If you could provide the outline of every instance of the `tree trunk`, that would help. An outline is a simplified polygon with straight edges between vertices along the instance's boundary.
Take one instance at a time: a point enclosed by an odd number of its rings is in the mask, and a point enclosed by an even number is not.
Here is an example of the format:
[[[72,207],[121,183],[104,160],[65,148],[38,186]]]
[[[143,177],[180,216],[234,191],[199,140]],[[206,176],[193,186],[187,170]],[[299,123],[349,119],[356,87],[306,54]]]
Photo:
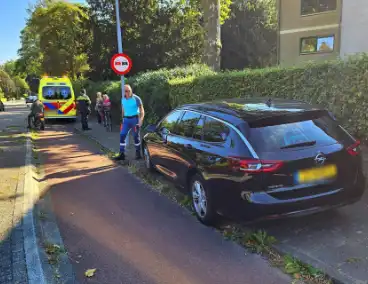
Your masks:
[[[220,68],[221,38],[220,12],[220,0],[201,0],[203,12],[205,35],[204,53],[203,60],[205,64],[206,64],[214,70],[219,72]]]

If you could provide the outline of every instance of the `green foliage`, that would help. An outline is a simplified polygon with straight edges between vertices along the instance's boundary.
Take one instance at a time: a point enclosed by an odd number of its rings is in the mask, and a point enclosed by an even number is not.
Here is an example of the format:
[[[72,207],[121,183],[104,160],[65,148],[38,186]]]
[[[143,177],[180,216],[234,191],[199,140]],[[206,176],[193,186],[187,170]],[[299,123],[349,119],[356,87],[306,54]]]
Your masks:
[[[285,255],[284,258],[284,268],[285,272],[289,274],[294,276],[294,278],[299,279],[306,277],[311,278],[309,277],[318,278],[324,278],[324,277],[321,271],[317,269],[310,265],[305,264],[299,260],[289,255]]]
[[[257,253],[262,253],[267,250],[273,245],[275,244],[277,240],[272,236],[268,235],[266,231],[262,230],[257,230],[259,231],[249,233],[244,236],[243,238],[243,242],[245,246],[249,248],[253,251]]]
[[[322,105],[334,113],[350,131],[358,136],[367,138],[368,129],[367,114],[366,110],[368,106],[368,55],[361,55],[345,61],[336,61],[317,64],[312,63],[303,67],[287,68],[271,68],[255,70],[247,70],[236,72],[226,72],[215,75],[172,79],[169,83],[169,100],[166,105],[160,107],[172,108],[185,103],[208,101],[224,98],[235,98],[255,96],[261,96],[267,98],[291,98],[305,101],[310,103]]]
[[[200,24],[200,12],[196,4],[184,1],[157,1],[127,0],[120,2],[120,12],[122,23],[124,52],[130,55],[133,61],[133,68],[130,74],[135,74],[144,71],[193,64],[201,59],[203,44],[203,29]],[[90,26],[93,32],[93,40],[90,52],[89,62],[92,69],[90,76],[94,81],[110,79],[115,77],[110,68],[110,58],[117,51],[116,40],[115,12],[114,5],[111,0],[88,0],[91,16]]]
[[[242,1],[238,0],[233,3],[231,7],[231,14],[228,20],[226,20],[221,29],[221,39],[222,43],[221,60],[221,69],[229,70],[249,68],[263,68],[269,66],[275,65],[277,61],[277,33],[276,0],[265,0],[261,1],[257,0]]]
[[[17,98],[21,98],[25,93],[28,93],[29,89],[29,87],[25,80],[24,79],[19,77],[20,76],[15,76],[13,79],[13,81],[15,85],[15,93]]]
[[[91,36],[87,29],[85,29],[87,23],[89,19],[88,15],[80,5],[61,1],[49,2],[45,7],[41,6],[37,7],[33,12],[27,26],[32,27],[38,37],[40,50],[42,53],[42,67],[44,71],[49,74],[59,76],[68,73],[70,77],[74,78],[77,73],[88,71],[89,67],[87,63],[87,57],[85,50]]]
[[[170,69],[162,69],[139,74],[130,79],[130,82],[134,88],[134,92],[138,94],[142,99],[144,103],[147,115],[147,121],[152,123],[157,122],[157,120],[165,115],[171,108],[169,104],[169,81],[175,78],[185,78],[195,76],[214,74],[206,65],[192,65],[187,67]]]
[[[175,78],[181,78],[196,77],[202,75],[216,74],[207,67],[208,66],[195,64],[183,68],[163,69],[141,73],[129,78],[125,82],[132,85],[134,93],[140,96],[143,100],[146,114],[146,122],[153,123],[166,114],[171,108],[169,104],[169,81]],[[79,92],[82,88],[86,88],[87,93],[94,103],[97,92],[106,92],[110,97],[113,107],[112,113],[114,121],[119,121],[121,116],[120,113],[120,103],[122,94],[120,81],[113,81],[93,82],[89,80],[82,79],[73,82],[75,92]]]
[[[19,51],[19,58],[16,63],[16,69],[25,75],[40,75],[44,73],[57,76],[68,74],[74,78],[77,74],[85,72],[89,70],[87,53],[88,45],[91,41],[91,34],[87,26],[89,18],[84,7],[78,4],[74,4],[63,1],[39,1],[34,7],[29,10],[30,17],[27,21],[26,26],[21,33],[21,47]]]
[[[257,96],[268,98],[279,98],[296,99],[323,106],[332,111],[348,130],[359,137],[367,138],[368,128],[366,108],[368,107],[368,55],[361,55],[345,61],[335,61],[317,64],[311,63],[303,67],[287,68],[271,68],[230,72],[215,73],[205,66],[201,65],[192,65],[184,68],[164,69],[142,73],[129,78],[129,82],[133,87],[134,92],[142,98],[146,109],[146,122],[155,122],[169,111],[179,105],[190,103],[217,100],[223,98],[235,98]],[[120,108],[121,90],[119,81],[92,82],[87,80],[74,82],[76,90],[82,85],[87,88],[88,93],[94,99],[96,91],[106,91],[110,96],[116,108]],[[117,109],[115,112],[120,120],[120,116]]]
[[[1,69],[0,70],[0,93],[2,93],[4,97],[9,98],[13,96],[13,95],[16,91],[16,87],[13,80],[11,78],[8,73]]]
[[[220,0],[220,23],[222,24],[230,17],[231,11],[232,0]]]
[[[11,77],[15,77],[17,75],[16,70],[16,62],[14,60],[10,60],[6,62],[0,67]]]
[[[19,58],[16,62],[16,67],[17,71],[25,74],[29,74],[42,75],[43,72],[42,67],[43,55],[41,51],[39,39],[39,35],[35,31],[33,27],[28,24],[21,32],[20,38],[21,40],[21,48],[18,50]]]

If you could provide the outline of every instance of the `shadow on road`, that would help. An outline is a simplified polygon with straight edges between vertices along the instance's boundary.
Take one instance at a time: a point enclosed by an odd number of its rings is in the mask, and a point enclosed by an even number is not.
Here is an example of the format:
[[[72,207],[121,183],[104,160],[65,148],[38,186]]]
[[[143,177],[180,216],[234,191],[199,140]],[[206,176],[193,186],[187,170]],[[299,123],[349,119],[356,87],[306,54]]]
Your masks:
[[[48,183],[45,190],[49,192],[63,239],[73,262],[78,280],[82,283],[176,283],[189,284],[212,283],[290,283],[289,278],[276,269],[269,266],[267,262],[258,256],[252,255],[245,256],[243,249],[232,242],[227,242],[211,228],[205,227],[197,222],[190,214],[169,200],[152,191],[133,176],[125,169],[116,165],[99,151],[95,143],[63,129],[53,128],[40,135],[37,145],[42,157],[45,170],[44,180]],[[97,268],[99,272],[87,282],[84,276],[85,269]]]

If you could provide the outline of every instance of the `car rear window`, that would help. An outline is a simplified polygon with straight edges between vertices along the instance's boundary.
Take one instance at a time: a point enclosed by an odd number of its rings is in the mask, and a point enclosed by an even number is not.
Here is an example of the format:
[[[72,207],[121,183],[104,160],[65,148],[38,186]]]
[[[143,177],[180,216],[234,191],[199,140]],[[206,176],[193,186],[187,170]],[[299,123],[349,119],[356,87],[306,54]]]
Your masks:
[[[313,142],[315,142],[314,146],[324,146],[338,143],[349,144],[351,137],[339,126],[337,122],[332,119],[327,115],[326,115],[319,118],[288,123],[284,123],[276,124],[274,120],[270,126],[250,128],[248,139],[256,151],[267,152],[271,152],[279,150],[294,144]],[[311,146],[309,145],[305,145],[304,147]],[[293,149],[297,149],[300,147],[296,147]]]
[[[46,100],[65,100],[70,99],[72,98],[71,89],[70,87],[66,86],[45,86],[47,87],[43,87],[42,92],[43,98]]]

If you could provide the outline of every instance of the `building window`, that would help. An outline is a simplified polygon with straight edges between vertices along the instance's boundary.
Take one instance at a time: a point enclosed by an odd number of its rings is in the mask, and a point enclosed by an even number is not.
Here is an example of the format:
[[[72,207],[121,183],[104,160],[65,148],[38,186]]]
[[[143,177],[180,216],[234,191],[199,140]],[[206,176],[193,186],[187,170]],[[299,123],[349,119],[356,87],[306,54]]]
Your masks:
[[[304,15],[319,13],[336,10],[337,6],[337,0],[301,0],[301,14]]]
[[[334,48],[334,36],[318,36],[314,37],[302,38],[301,41],[300,54],[320,53],[333,52]]]

